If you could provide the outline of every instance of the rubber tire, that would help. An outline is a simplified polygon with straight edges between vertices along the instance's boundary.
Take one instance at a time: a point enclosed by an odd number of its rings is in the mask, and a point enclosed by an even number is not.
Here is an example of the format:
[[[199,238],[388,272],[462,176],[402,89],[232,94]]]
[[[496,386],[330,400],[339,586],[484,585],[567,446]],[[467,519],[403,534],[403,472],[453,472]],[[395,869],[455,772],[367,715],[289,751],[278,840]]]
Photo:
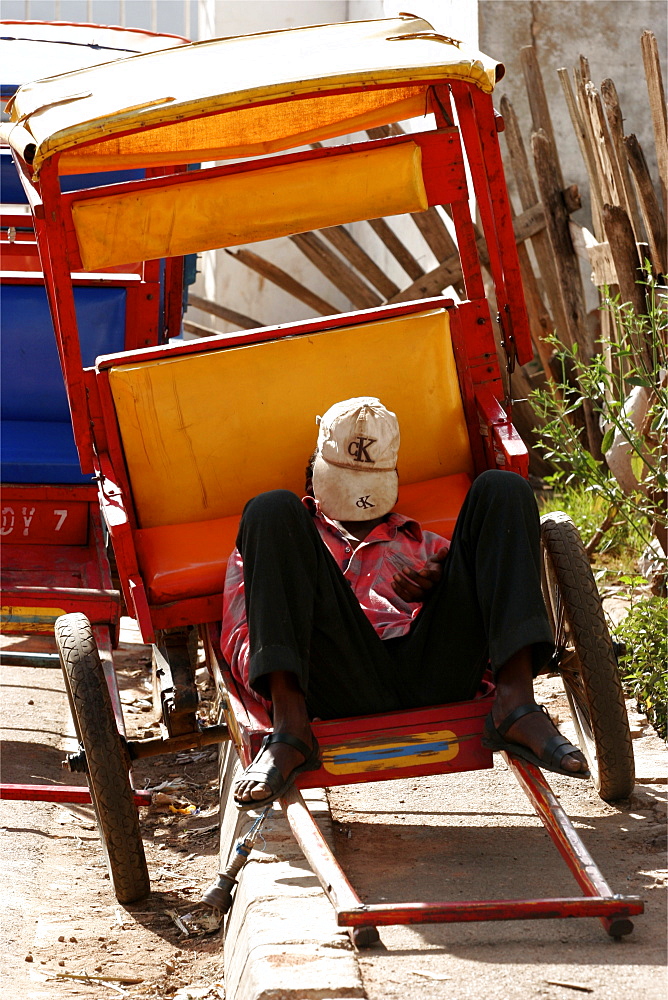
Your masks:
[[[573,521],[564,512],[552,512],[541,517],[543,593],[558,647],[563,647],[565,652],[558,667],[568,699],[579,744],[588,762],[594,784],[601,798],[607,802],[628,798],[636,782],[632,741],[619,670],[602,605],[585,548]]]
[[[59,617],[55,624],[55,636],[77,736],[86,753],[88,782],[109,874],[117,899],[122,903],[132,903],[146,897],[150,891],[150,882],[129,773],[130,762],[119,735],[107,685],[90,622],[84,614],[72,613]]]
[[[348,928],[349,936],[354,947],[359,950],[375,947],[381,943],[379,932],[375,926],[364,926],[360,927],[354,927]]]

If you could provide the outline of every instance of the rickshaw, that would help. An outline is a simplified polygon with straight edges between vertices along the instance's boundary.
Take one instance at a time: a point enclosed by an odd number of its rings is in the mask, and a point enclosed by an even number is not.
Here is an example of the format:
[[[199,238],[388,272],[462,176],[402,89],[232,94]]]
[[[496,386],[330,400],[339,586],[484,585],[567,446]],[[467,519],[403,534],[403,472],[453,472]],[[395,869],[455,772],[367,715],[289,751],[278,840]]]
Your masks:
[[[67,611],[82,610],[93,624],[119,727],[124,724],[112,663],[121,611],[120,592],[114,587],[96,485],[91,475],[81,473],[30,209],[8,146],[0,149],[2,271],[0,275],[2,310],[0,353],[2,384],[2,521],[0,528],[3,543],[2,628],[6,635],[26,638],[19,649],[2,649],[2,661],[7,664],[59,666],[57,654],[42,649],[31,638],[52,635],[56,618]],[[0,47],[2,105],[38,70],[45,78],[130,55],[187,43],[185,38],[128,28],[61,22],[3,20]],[[166,333],[162,315],[167,287],[161,263],[154,261],[92,274],[79,274],[74,281],[74,299],[78,315],[82,359],[91,365],[98,354],[162,342]],[[81,790],[36,786],[3,786],[1,796],[17,798],[81,799]],[[123,170],[113,175],[118,182],[143,175],[141,170]],[[93,187],[100,179],[92,174],[77,178],[77,186]],[[176,287],[166,295],[180,294],[182,281],[175,267],[170,278]]]
[[[8,136],[32,207],[82,468],[95,473],[128,608],[155,652],[165,738],[123,741],[114,723],[89,624],[81,613],[60,617],[55,630],[81,747],[71,764],[87,773],[118,899],[130,903],[150,891],[128,776],[133,758],[230,740],[243,766],[252,760],[272,722],[264,710],[233,678],[218,649],[226,562],[245,501],[267,488],[303,489],[303,467],[312,447],[314,417],[340,398],[375,394],[399,416],[402,432],[401,511],[447,537],[472,478],[489,467],[527,477],[529,455],[511,420],[512,369],[533,357],[497,133],[504,127],[490,97],[504,67],[411,14],[395,18],[308,27],[200,42],[168,52],[157,52],[25,87],[13,98]],[[364,220],[424,211],[444,205],[452,226],[466,295],[423,299],[98,357],[94,367],[81,369],[71,273],[269,239]],[[373,939],[378,924],[596,915],[614,938],[628,934],[641,899],[612,893],[539,769],[506,754],[510,766],[585,894],[576,898],[366,905],[351,887],[303,801],[304,788],[490,768],[493,758],[480,739],[494,691],[487,681],[472,701],[376,716],[313,722],[323,757],[319,771],[304,773],[280,802],[296,839],[336,910],[337,919],[360,945]],[[607,800],[628,796],[634,783],[630,735],[613,651],[586,554],[573,526],[563,514],[543,519],[544,584],[559,651],[552,668],[560,672],[598,791]],[[193,633],[201,637],[222,705],[222,723],[205,727],[198,719],[192,660]],[[62,192],[59,177],[131,166],[145,167],[146,179]],[[206,899],[226,909],[245,845],[235,851]],[[429,116],[420,131],[382,133],[390,123]],[[470,213],[475,196],[487,246],[480,241]],[[494,288],[486,291],[479,262],[484,249]],[[376,129],[382,137],[358,141],[356,132]],[[496,323],[506,372],[497,360]],[[188,173],[192,161],[210,164]]]

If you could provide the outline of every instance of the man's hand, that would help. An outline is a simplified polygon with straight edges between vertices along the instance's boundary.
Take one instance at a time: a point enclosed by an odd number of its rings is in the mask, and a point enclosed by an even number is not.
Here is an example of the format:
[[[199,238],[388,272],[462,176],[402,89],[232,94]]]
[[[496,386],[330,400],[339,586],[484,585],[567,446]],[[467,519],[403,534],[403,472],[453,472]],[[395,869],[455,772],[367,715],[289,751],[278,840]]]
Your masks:
[[[407,603],[418,603],[424,601],[431,591],[441,578],[443,571],[443,565],[449,548],[443,547],[426,561],[422,569],[418,571],[407,567],[401,572],[394,575],[392,581],[392,587],[399,597]]]

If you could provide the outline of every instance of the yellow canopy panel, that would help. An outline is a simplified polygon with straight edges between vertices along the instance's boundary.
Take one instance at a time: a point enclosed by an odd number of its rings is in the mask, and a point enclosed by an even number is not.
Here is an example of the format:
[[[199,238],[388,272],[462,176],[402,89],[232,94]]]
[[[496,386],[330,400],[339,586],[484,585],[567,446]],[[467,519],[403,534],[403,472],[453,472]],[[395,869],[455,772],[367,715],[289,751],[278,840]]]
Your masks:
[[[156,259],[268,239],[352,221],[425,210],[429,206],[421,168],[421,148],[410,141],[399,145],[285,165],[272,166],[237,174],[199,179],[146,190],[139,199],[133,192],[109,195],[73,201],[72,214],[84,270],[94,271],[136,260]]]
[[[428,22],[407,14],[396,18],[306,27],[205,41],[160,52],[147,53],[23,86],[8,105],[12,120],[0,132],[37,171],[46,158],[61,152],[60,173],[116,169],[120,166],[158,166],[266,154],[426,113],[428,86],[447,79],[464,80],[489,93],[503,74],[503,66],[456,40],[437,33]]]

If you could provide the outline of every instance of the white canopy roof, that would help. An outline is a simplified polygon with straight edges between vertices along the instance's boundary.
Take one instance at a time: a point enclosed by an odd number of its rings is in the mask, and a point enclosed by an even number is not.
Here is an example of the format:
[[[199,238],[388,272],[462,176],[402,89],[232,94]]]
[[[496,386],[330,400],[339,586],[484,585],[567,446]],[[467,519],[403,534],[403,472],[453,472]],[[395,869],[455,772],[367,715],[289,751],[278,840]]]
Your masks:
[[[22,86],[10,104],[11,122],[1,129],[13,147],[37,169],[50,156],[62,152],[60,173],[184,163],[257,155],[424,114],[427,109],[427,91],[432,84],[446,80],[463,80],[489,93],[503,74],[503,66],[456,40],[437,33],[429,23],[409,14],[397,18],[306,27],[205,41],[136,56]]]

